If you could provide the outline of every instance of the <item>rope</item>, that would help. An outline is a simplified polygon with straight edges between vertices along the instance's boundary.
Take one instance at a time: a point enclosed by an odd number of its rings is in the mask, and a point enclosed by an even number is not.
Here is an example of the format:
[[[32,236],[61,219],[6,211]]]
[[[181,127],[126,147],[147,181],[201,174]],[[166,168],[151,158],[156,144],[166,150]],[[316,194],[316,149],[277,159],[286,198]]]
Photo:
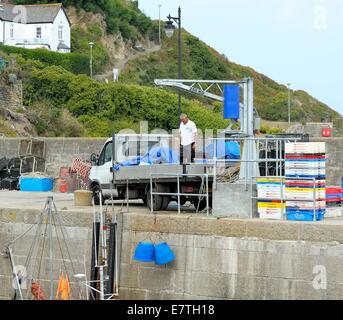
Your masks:
[[[65,228],[61,222],[62,218],[61,218],[59,213],[54,202],[53,203],[55,210],[57,219],[60,226],[63,239],[64,242],[66,247],[67,254],[69,258],[71,265],[72,271],[74,275],[76,274],[72,258],[71,257],[68,245],[68,241],[70,241],[67,231],[65,229]],[[79,297],[82,298],[81,290],[80,287],[80,283],[78,283],[79,289]],[[66,235],[65,237],[64,230],[66,233]],[[66,239],[67,237],[67,241]]]
[[[68,272],[68,271],[65,259],[64,258],[63,252],[60,240],[58,234],[58,232],[54,215],[52,215],[52,219],[54,224],[56,235],[58,246],[60,250],[61,253],[62,263],[64,267],[65,272],[69,279]],[[70,293],[70,300],[72,296]],[[60,270],[62,269],[60,266]]]
[[[43,243],[40,257],[40,261],[38,267],[38,271],[37,278],[35,279],[39,279],[40,275],[40,274],[42,259],[44,252],[45,244],[45,240],[47,235],[47,231],[48,223],[46,223],[45,230],[43,238]]]
[[[40,218],[38,224],[36,224],[37,228],[34,239],[28,253],[27,258],[25,262],[25,266],[28,270],[29,263],[31,260],[32,255],[34,250],[36,241],[38,237],[39,232],[39,227],[43,226],[42,225],[43,217],[43,213],[42,211],[39,217]]]

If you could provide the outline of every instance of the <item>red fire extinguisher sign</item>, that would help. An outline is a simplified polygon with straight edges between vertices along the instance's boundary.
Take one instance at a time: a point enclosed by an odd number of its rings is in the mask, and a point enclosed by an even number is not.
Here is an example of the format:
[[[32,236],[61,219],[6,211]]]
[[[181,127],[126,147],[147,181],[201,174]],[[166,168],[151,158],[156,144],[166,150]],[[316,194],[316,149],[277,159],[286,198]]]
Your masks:
[[[322,129],[322,136],[325,137],[331,137],[332,135],[332,130],[329,128],[325,128],[327,129]]]

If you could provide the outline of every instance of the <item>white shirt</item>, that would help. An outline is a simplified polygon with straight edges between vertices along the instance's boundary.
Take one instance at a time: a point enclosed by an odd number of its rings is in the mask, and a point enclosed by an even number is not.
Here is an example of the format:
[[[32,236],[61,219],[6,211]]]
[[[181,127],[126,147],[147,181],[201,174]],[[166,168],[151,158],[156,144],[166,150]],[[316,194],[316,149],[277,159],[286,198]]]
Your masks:
[[[183,124],[181,121],[180,127],[181,141],[181,145],[186,146],[191,144],[195,142],[195,136],[197,132],[197,128],[194,122],[190,120],[188,120],[186,124]]]

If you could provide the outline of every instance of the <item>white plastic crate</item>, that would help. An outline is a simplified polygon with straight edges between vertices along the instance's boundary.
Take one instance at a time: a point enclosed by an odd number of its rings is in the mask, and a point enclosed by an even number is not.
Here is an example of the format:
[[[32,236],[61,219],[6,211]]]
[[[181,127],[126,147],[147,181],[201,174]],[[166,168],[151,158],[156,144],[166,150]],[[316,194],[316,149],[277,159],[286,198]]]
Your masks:
[[[325,142],[297,142],[295,143],[286,143],[285,146],[285,153],[288,154],[322,154],[326,153]]]

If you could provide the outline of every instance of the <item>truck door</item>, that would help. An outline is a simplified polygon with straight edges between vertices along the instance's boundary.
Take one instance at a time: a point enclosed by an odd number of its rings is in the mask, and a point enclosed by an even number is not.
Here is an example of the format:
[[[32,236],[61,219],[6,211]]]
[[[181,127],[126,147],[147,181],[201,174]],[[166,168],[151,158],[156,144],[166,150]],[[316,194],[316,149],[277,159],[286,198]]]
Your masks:
[[[110,189],[110,185],[112,178],[112,174],[110,171],[111,165],[112,167],[112,141],[109,141],[104,147],[101,153],[96,167],[94,171],[95,171],[93,176],[100,182],[103,190],[106,189]]]

